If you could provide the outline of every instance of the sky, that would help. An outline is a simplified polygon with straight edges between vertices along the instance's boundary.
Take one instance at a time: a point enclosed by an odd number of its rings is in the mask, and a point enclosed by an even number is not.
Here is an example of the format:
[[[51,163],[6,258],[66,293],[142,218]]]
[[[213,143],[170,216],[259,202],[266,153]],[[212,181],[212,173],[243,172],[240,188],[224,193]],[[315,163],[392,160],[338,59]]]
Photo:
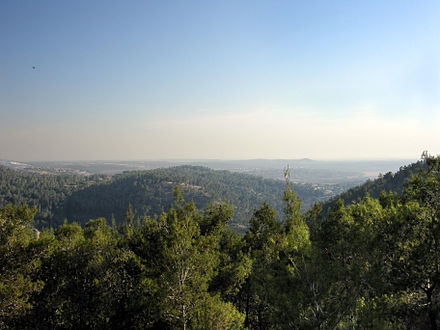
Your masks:
[[[1,0],[0,8],[0,159],[27,160],[80,160],[209,159],[296,158],[332,159],[417,159],[424,150],[440,155],[440,1],[378,1],[260,1],[256,0],[208,1],[31,1]]]

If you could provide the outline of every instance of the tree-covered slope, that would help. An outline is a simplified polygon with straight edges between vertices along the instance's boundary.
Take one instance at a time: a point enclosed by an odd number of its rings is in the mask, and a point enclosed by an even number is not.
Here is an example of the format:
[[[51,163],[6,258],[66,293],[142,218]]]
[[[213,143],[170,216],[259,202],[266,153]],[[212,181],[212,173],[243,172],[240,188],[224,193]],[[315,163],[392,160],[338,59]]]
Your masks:
[[[389,192],[394,192],[400,195],[403,190],[405,182],[410,179],[412,175],[418,172],[423,167],[423,162],[421,161],[402,167],[395,173],[389,172],[374,180],[369,180],[359,186],[352,188],[329,200],[323,204],[323,210],[325,211],[332,207],[336,204],[337,200],[342,199],[347,204],[360,200],[368,195],[373,198],[379,198],[382,191]]]
[[[340,199],[327,215],[319,213],[319,207],[314,207],[309,214],[311,220],[308,227],[305,215],[300,211],[300,201],[288,183],[282,197],[286,211],[280,223],[275,210],[263,202],[253,213],[245,236],[232,232],[227,226],[233,214],[229,204],[211,204],[200,210],[193,203],[184,201],[178,189],[175,189],[175,202],[158,217],[135,220],[131,212],[125,222],[117,226],[109,226],[103,218],[87,221],[82,228],[77,223],[63,224],[54,229],[39,232],[31,225],[36,210],[12,205],[0,209],[0,329],[438,329],[440,323],[440,255],[437,243],[440,241],[440,157],[424,156],[426,168],[410,178],[400,194],[388,194],[377,200],[371,196],[345,206]],[[167,171],[149,173],[149,181],[144,178],[145,172],[127,174],[115,179],[136,182],[136,186],[149,187],[141,185],[144,179],[148,184],[153,178],[160,178],[156,183],[171,179]],[[203,168],[178,168],[184,174],[173,173],[176,182],[183,180],[185,175],[210,172]],[[221,182],[223,172],[207,177]],[[181,186],[198,191],[194,181]],[[92,187],[111,186],[116,183],[92,186]]]
[[[23,204],[36,205],[37,209],[36,223],[39,227],[53,224],[54,214],[55,210],[61,207],[69,195],[73,192],[94,184],[104,179],[104,177],[95,175],[89,177],[73,175],[47,175],[32,173],[27,173],[0,166],[0,206],[4,206],[8,204]]]
[[[103,216],[109,219],[114,216],[117,222],[122,221],[130,202],[137,215],[141,216],[146,215],[153,216],[159,214],[168,208],[174,200],[173,187],[179,185],[182,190],[186,200],[193,200],[198,208],[205,207],[207,203],[229,202],[233,205],[234,215],[230,225],[237,230],[242,230],[246,228],[254,210],[265,200],[281,214],[283,209],[282,202],[282,195],[286,185],[281,181],[264,179],[250,175],[234,173],[227,171],[216,171],[203,167],[182,166],[148,171],[128,172],[113,176],[111,180],[79,190],[68,196],[62,208],[57,209],[56,217],[57,221],[64,218],[82,223],[90,218]],[[321,197],[323,193],[314,189],[311,185],[296,185],[295,189],[306,205]]]
[[[66,218],[70,221],[84,223],[92,218],[105,217],[110,220],[113,215],[117,222],[123,221],[130,202],[138,216],[153,216],[167,209],[174,199],[173,186],[180,185],[186,200],[193,200],[199,208],[210,202],[230,202],[234,209],[234,216],[230,226],[238,230],[243,230],[247,227],[253,211],[265,200],[281,214],[283,210],[282,197],[285,185],[282,181],[262,178],[244,174],[212,170],[205,167],[180,166],[170,168],[142,171],[128,172],[110,177],[97,176],[85,177],[69,175],[47,175],[24,173],[0,167],[0,205],[11,203],[26,203],[37,206],[38,212],[35,218],[38,226],[50,225],[57,226]],[[324,192],[308,184],[302,185],[298,184],[294,187],[305,207],[324,197]]]

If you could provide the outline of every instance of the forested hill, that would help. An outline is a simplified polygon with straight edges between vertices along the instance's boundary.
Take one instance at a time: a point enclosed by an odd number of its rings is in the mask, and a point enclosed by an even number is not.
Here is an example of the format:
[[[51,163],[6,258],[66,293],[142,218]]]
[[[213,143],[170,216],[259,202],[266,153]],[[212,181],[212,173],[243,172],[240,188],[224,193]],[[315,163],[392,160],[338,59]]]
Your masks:
[[[39,227],[46,226],[54,224],[54,212],[58,209],[62,207],[67,197],[71,195],[74,191],[77,191],[98,183],[105,179],[105,177],[96,175],[90,176],[69,175],[65,174],[61,175],[49,175],[32,173],[28,173],[0,166],[0,206],[4,206],[8,204],[22,204],[35,205],[37,208],[37,214],[35,218],[35,224]]]
[[[267,201],[280,215],[283,211],[282,196],[285,186],[284,182],[278,180],[264,179],[256,176],[209,169],[205,167],[181,166],[170,168],[131,172],[111,176],[44,175],[32,173],[23,173],[0,166],[0,207],[10,203],[26,203],[37,206],[38,210],[35,220],[37,226],[56,226],[62,223],[65,218],[82,224],[93,218],[104,217],[110,220],[113,216],[118,223],[124,220],[130,202],[138,216],[153,216],[160,213],[171,205],[174,199],[172,191],[174,186],[179,185],[182,189],[186,201],[193,200],[198,207],[203,208],[207,203],[227,201],[233,205],[235,213],[230,225],[237,230],[245,230],[255,208],[259,207],[263,201]],[[325,196],[324,192],[309,184],[295,184],[294,188],[305,208],[317,200],[322,200]]]
[[[292,329],[438,329],[440,324],[440,256],[438,252],[440,211],[440,157],[424,155],[426,169],[411,177],[400,195],[388,195],[387,199],[368,198],[348,205],[338,202],[332,212],[322,215],[316,207],[309,213],[309,226],[291,185],[246,176],[238,176],[197,167],[185,167],[157,171],[125,173],[71,193],[67,204],[76,209],[75,200],[86,210],[83,200],[90,199],[90,207],[117,207],[119,199],[128,200],[137,196],[140,201],[160,202],[148,198],[160,189],[168,195],[173,183],[179,183],[189,196],[216,200],[215,192],[221,196],[233,192],[232,197],[246,205],[246,201],[238,198],[275,193],[284,189],[285,214],[280,222],[274,209],[264,202],[254,211],[246,235],[240,235],[225,227],[232,217],[232,208],[224,204],[212,204],[200,210],[192,203],[182,203],[180,194],[176,191],[177,202],[158,217],[134,221],[130,212],[127,221],[118,226],[110,226],[102,218],[89,221],[82,227],[75,223],[61,225],[53,230],[36,231],[32,224],[35,210],[11,205],[0,209],[0,329]],[[379,188],[399,190],[411,171],[416,171],[417,165],[412,165],[393,175],[387,175]],[[70,181],[51,177],[52,184],[58,180]]]
[[[413,163],[406,166],[402,166],[396,173],[389,172],[374,180],[369,180],[359,186],[352,188],[329,200],[323,203],[323,210],[325,211],[334,206],[338,199],[343,199],[345,204],[349,204],[353,202],[361,199],[368,195],[373,198],[379,198],[382,191],[389,192],[394,192],[400,195],[403,190],[405,182],[410,179],[412,174],[416,174],[422,167],[424,163],[420,160],[419,162]]]

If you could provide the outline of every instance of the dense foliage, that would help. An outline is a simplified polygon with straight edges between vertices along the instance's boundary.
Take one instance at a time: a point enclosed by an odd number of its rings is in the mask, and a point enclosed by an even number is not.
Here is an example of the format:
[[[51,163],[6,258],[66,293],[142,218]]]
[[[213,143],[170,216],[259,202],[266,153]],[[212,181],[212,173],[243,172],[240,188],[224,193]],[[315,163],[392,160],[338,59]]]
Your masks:
[[[68,196],[74,192],[94,184],[103,180],[104,178],[100,176],[92,176],[88,177],[72,175],[47,175],[31,173],[26,173],[10,169],[0,165],[0,206],[5,206],[9,204],[21,204],[36,205],[37,209],[36,223],[39,227],[60,224],[64,221],[55,218],[55,211],[61,207]]]
[[[425,166],[423,162],[420,161],[400,168],[396,173],[389,172],[385,174],[381,174],[376,180],[369,180],[359,186],[352,188],[325,202],[324,202],[322,206],[325,211],[335,206],[336,202],[341,198],[347,204],[360,200],[368,196],[378,199],[382,192],[392,192],[400,195],[403,191],[405,182],[411,178],[411,176],[421,170],[423,166]]]
[[[439,321],[440,242],[440,159],[424,154],[424,167],[406,183],[400,195],[383,192],[378,199],[369,196],[348,205],[341,198],[328,213],[324,214],[318,203],[306,215],[300,211],[300,201],[288,180],[282,198],[284,209],[281,223],[270,204],[263,202],[250,219],[250,227],[244,236],[234,233],[226,224],[231,221],[233,209],[229,203],[210,203],[201,211],[194,202],[184,203],[179,184],[174,189],[174,203],[168,210],[155,217],[136,217],[131,207],[127,210],[124,225],[108,225],[103,217],[89,221],[83,228],[75,223],[62,225],[55,229],[39,233],[32,229],[32,217],[36,210],[25,207],[8,206],[0,210],[0,328],[40,329],[119,328],[202,329],[317,329],[352,328],[375,329],[436,329]]]
[[[62,224],[66,218],[71,222],[75,221],[83,225],[89,218],[105,217],[110,220],[113,216],[118,224],[122,222],[129,203],[139,216],[153,216],[167,209],[173,201],[172,188],[179,184],[187,200],[193,200],[198,208],[203,208],[210,202],[230,202],[235,210],[230,225],[237,231],[244,231],[248,226],[248,221],[254,209],[266,201],[280,213],[282,209],[282,196],[284,188],[284,182],[225,171],[215,171],[204,167],[184,166],[146,171],[128,172],[110,177],[100,176],[85,177],[70,175],[44,175],[19,172],[0,166],[0,207],[12,203],[24,203],[38,206],[35,221],[38,228],[50,225],[55,226]],[[323,192],[308,184],[298,185],[294,188],[306,206],[323,197]]]

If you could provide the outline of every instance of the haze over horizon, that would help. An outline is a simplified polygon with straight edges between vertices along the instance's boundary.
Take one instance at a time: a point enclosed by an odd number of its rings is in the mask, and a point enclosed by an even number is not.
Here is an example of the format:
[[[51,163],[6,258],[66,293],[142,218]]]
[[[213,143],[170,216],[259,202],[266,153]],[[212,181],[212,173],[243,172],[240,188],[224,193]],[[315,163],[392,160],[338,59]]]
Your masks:
[[[363,2],[343,1],[334,2],[262,1],[160,1],[105,2],[11,1],[0,2],[0,34],[3,46],[0,55],[0,158],[21,161],[185,159],[291,159],[308,158],[320,160],[356,159],[418,159],[424,149],[433,154],[440,154],[440,19],[440,2],[433,0],[418,3],[410,1]]]
[[[25,162],[34,163],[58,163],[56,162],[65,163],[70,163],[68,162],[76,163],[87,162],[91,163],[96,162],[107,162],[111,163],[124,162],[165,162],[178,163],[217,162],[230,162],[253,161],[290,161],[299,162],[303,161],[333,163],[344,162],[348,163],[365,162],[402,162],[402,165],[406,165],[413,162],[416,162],[422,158],[412,157],[414,158],[350,158],[328,159],[295,158],[245,158],[241,159],[225,158],[161,158],[127,159],[51,159],[22,159],[2,158],[0,161],[16,162],[27,163]]]

